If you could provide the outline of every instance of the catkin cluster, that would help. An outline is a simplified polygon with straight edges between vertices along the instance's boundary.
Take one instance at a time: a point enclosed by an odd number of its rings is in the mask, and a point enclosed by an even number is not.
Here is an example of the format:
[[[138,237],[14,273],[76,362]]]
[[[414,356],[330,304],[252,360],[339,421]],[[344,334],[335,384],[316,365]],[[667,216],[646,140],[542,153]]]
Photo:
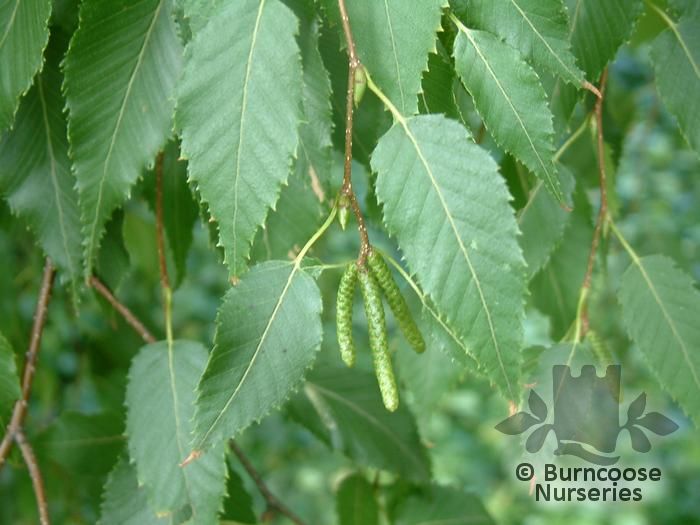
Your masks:
[[[395,281],[385,261],[379,253],[373,250],[368,255],[366,268],[359,268],[355,262],[347,266],[340,281],[337,298],[337,336],[341,357],[347,366],[353,366],[357,357],[352,335],[352,315],[354,291],[358,281],[363,299],[368,326],[370,347],[373,355],[373,363],[384,405],[390,411],[397,410],[399,398],[388,345],[386,327],[382,297],[383,293],[393,313],[402,332],[415,351],[421,354],[425,349],[425,342]]]

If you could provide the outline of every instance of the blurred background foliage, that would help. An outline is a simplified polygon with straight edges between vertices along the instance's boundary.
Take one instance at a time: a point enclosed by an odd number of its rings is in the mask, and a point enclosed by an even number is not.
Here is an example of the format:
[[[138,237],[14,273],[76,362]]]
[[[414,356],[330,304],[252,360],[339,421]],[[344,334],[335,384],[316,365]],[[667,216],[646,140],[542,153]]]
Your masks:
[[[614,361],[622,362],[624,398],[628,403],[640,390],[648,393],[650,407],[668,415],[682,427],[669,437],[654,440],[652,451],[640,458],[631,453],[622,460],[662,468],[664,480],[648,490],[640,503],[535,503],[526,483],[516,481],[512,469],[523,458],[523,445],[516,439],[499,434],[493,427],[509,413],[506,403],[479,375],[461,371],[435,346],[419,357],[399,347],[396,362],[404,397],[415,413],[422,441],[427,445],[436,481],[478,494],[496,521],[505,524],[700,524],[700,440],[696,429],[662,391],[621,329],[615,290],[629,260],[615,239],[608,236],[595,278],[590,324]],[[58,524],[96,523],[103,482],[123,449],[125,372],[143,342],[103,300],[87,290],[77,308],[66,289],[57,285],[50,309],[26,427],[42,466],[52,514]],[[638,24],[635,35],[610,67],[604,122],[617,223],[640,254],[663,253],[671,256],[699,282],[700,278],[700,160],[681,137],[674,121],[658,100],[649,59],[649,40],[664,28],[659,19],[647,11]],[[319,440],[298,421],[305,419],[292,409],[275,413],[249,429],[238,440],[273,491],[311,524],[335,523],[334,494],[341,479],[356,468],[351,461]],[[163,337],[151,175],[147,173],[124,210],[112,218],[99,262],[99,275],[158,337]],[[178,213],[189,216],[193,234],[192,247],[183,254],[170,245],[169,263],[179,285],[174,297],[175,337],[197,340],[211,347],[216,310],[229,282],[219,254],[211,242],[210,227],[188,194],[182,165],[173,146],[167,173],[177,172],[187,200]],[[0,329],[16,350],[19,364],[28,341],[43,262],[32,238],[2,202],[0,206]],[[303,174],[297,173],[253,249],[256,258],[283,257],[297,250],[329,208],[329,195],[320,203]],[[372,192],[367,153],[390,122],[370,92],[358,113],[356,127],[363,140],[356,143],[355,181],[374,226],[381,219]],[[0,523],[16,525],[35,523],[34,495],[24,466],[15,450],[0,474]],[[593,136],[585,129],[560,159],[577,176],[582,228],[589,227],[597,199],[597,173]],[[559,322],[556,301],[545,283],[535,285],[526,323],[526,346],[552,345],[569,327]],[[339,365],[334,336],[334,295],[340,275],[338,269],[326,269],[321,279],[327,328],[322,355],[315,366]],[[358,249],[356,233],[333,227],[311,253],[327,264],[350,261]],[[342,117],[346,63],[333,33],[322,34],[323,58],[332,76],[336,120]],[[264,511],[264,503],[234,458],[230,459],[232,496],[250,493],[257,516]],[[524,205],[523,173],[512,159],[495,152],[515,197],[514,206]],[[400,490],[401,479],[366,468],[367,479],[375,480],[387,513],[392,490]],[[579,126],[592,107],[592,100],[581,100],[570,122],[557,122],[561,144]],[[324,178],[327,193],[336,190],[341,177],[340,153],[336,153],[334,168]],[[394,244],[375,227],[370,233],[372,241],[400,260]],[[569,230],[550,264],[559,256],[582,257],[566,241],[578,234]],[[575,265],[559,265],[560,278],[579,290]],[[404,345],[390,319],[391,342],[394,348]],[[356,328],[358,340],[367,341],[360,312]],[[343,129],[337,123],[335,141],[338,152]],[[371,369],[367,351],[358,366]],[[404,284],[404,293],[418,306],[412,291]],[[534,375],[543,365],[534,360]]]

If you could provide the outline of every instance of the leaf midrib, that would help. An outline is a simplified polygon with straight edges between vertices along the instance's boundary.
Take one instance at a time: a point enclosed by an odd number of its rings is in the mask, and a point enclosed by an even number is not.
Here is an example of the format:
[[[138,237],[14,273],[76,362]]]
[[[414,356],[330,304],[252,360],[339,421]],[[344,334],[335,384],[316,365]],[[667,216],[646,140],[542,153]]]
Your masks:
[[[397,77],[397,83],[399,90],[401,98],[401,107],[402,111],[405,110],[405,97],[401,78],[401,74],[397,52],[396,44],[394,34],[390,13],[387,0],[384,0],[385,13],[387,18],[387,23],[392,46],[392,50],[395,66]]]
[[[491,67],[486,58],[466,27],[460,23],[460,31],[464,33],[469,40],[492,77],[504,98],[507,102],[516,118],[528,141],[532,150],[536,157],[544,173],[552,188],[559,187],[553,179],[551,174],[545,165],[520,115],[502,85],[499,79]]]
[[[75,270],[68,246],[67,235],[63,208],[60,196],[60,189],[58,183],[56,171],[57,162],[55,157],[51,133],[51,129],[48,117],[48,111],[43,88],[43,78],[38,78],[37,83],[38,94],[40,101],[43,121],[47,142],[47,153],[49,157],[50,165],[50,176],[55,195],[62,243],[66,258],[66,262],[70,275],[71,281],[75,281]]]
[[[683,357],[691,372],[695,384],[700,388],[700,380],[697,375],[695,368],[689,356],[685,343],[678,330],[673,320],[667,311],[664,304],[659,295],[650,277],[646,271],[640,258],[635,255],[632,258],[633,262],[638,268],[652,295],[668,324],[674,337],[680,346]]]
[[[477,275],[466,248],[462,240],[447,203],[427,161],[415,137],[408,126],[406,120],[402,118],[399,121],[414,146],[415,150],[429,177],[432,185],[437,194],[451,228],[470,271],[478,292],[481,303],[486,316],[493,345],[496,353],[500,368],[505,379],[509,395],[514,398],[514,392],[506,371],[492,318],[490,309],[486,301],[481,284],[480,280]]]
[[[661,10],[657,7],[653,6],[672,32],[681,46],[697,77],[700,79],[700,66],[696,62],[678,28],[679,23],[676,23],[671,19]]]
[[[241,100],[241,113],[238,138],[234,184],[234,205],[232,222],[233,252],[232,268],[237,268],[237,258],[238,244],[236,227],[238,211],[238,197],[239,193],[238,189],[240,177],[241,156],[244,132],[245,117],[247,108],[248,90],[252,67],[253,57],[259,32],[260,24],[264,6],[266,0],[261,0],[258,10],[251,40],[247,61]]]
[[[559,56],[551,47],[549,43],[541,33],[537,29],[531,21],[527,15],[519,5],[516,0],[510,0],[513,5],[518,11],[533,31],[537,36],[544,44],[548,50],[573,78],[576,78],[576,74],[563,62]]]
[[[153,32],[161,10],[165,0],[160,0],[154,12],[153,18],[150,23],[144,38],[143,44],[139,52],[136,63],[129,78],[120,107],[118,115],[111,138],[109,147],[105,159],[98,189],[98,196],[93,220],[87,245],[86,264],[88,268],[91,266],[92,256],[95,246],[95,238],[100,210],[102,204],[104,185],[107,178],[107,173],[116,141],[126,108],[128,99],[129,99],[137,73],[141,66],[144,58],[146,49]]]
[[[173,412],[176,428],[176,441],[178,449],[179,458],[183,459],[187,456],[181,440],[181,422],[178,408],[179,407],[174,366],[174,344],[172,340],[167,340],[167,347],[168,366],[169,380],[169,384],[171,392],[173,405]],[[193,519],[197,514],[197,507],[194,503],[188,473],[184,468],[178,467],[183,476],[187,498],[190,503],[191,510]]]
[[[236,387],[225,404],[200,440],[198,445],[195,449],[201,448],[206,441],[213,430],[219,423],[224,414],[229,408],[234,399],[238,394],[253,366],[267,337],[269,330],[276,318],[277,314],[290,287],[293,279],[296,273],[300,268],[300,261],[294,264],[289,276],[272,312],[254,352],[252,357]]]

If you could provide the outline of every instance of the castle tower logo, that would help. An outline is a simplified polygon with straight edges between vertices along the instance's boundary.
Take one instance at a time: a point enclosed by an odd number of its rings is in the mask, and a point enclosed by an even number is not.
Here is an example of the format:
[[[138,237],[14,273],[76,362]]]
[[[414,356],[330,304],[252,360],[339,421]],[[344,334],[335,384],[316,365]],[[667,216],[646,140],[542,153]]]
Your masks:
[[[572,455],[594,464],[606,466],[615,464],[620,458],[614,454],[620,434],[627,432],[634,450],[641,453],[647,453],[652,447],[644,429],[659,435],[667,435],[678,429],[678,424],[658,412],[646,412],[646,393],[641,393],[628,407],[625,425],[620,425],[620,393],[621,365],[609,365],[603,377],[599,377],[594,366],[584,365],[578,377],[573,376],[568,365],[554,365],[552,371],[553,422],[548,422],[549,410],[547,405],[534,389],[530,391],[528,402],[529,412],[521,411],[500,422],[495,428],[501,432],[510,435],[522,434],[534,427],[526,441],[526,451],[534,453],[540,450],[550,432],[554,432],[557,440],[555,455]]]

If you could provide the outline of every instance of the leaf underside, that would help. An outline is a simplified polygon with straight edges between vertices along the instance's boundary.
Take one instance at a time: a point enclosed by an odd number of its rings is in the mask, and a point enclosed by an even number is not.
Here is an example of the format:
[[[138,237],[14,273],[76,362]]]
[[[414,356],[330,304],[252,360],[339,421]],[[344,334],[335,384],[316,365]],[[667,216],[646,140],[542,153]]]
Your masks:
[[[358,463],[392,471],[407,479],[422,481],[430,479],[430,461],[420,440],[414,418],[403,403],[395,412],[388,412],[383,404],[376,379],[372,373],[325,365],[315,368],[309,377],[304,388],[304,393],[317,413],[321,422],[329,431],[333,445]]]
[[[643,4],[642,0],[567,0],[570,20],[570,38],[573,52],[586,75],[593,83],[597,81],[604,68],[614,57],[618,49],[631,35],[637,19],[641,13]]]
[[[569,29],[568,17],[562,0],[470,0],[466,15],[469,23],[480,29],[496,34],[534,63],[560,76],[566,81],[578,87],[582,84],[584,77],[571,50],[568,33]]]
[[[543,180],[547,188],[559,202],[564,202],[555,164],[552,159],[554,152],[552,115],[547,102],[546,94],[535,71],[520,57],[517,51],[487,32],[472,30],[460,25],[460,30],[454,45],[455,66],[457,73],[474,100],[475,105],[487,128],[498,144],[516,157],[539,178]]]
[[[226,472],[223,443],[186,467],[179,466],[190,452],[192,423],[196,385],[207,361],[208,353],[200,343],[186,341],[174,341],[170,347],[166,341],[144,346],[132,362],[126,394],[127,422],[130,455],[136,465],[139,481],[145,485],[152,506],[159,513],[173,513],[185,504],[189,505],[192,512],[192,523],[205,525],[215,521],[224,492]]]
[[[290,262],[271,261],[256,266],[247,273],[240,282],[227,293],[219,310],[214,349],[198,387],[196,416],[195,449],[201,450],[234,435],[262,417],[285,401],[300,383],[307,368],[311,365],[322,339],[321,313],[322,307],[320,292],[313,278]]]
[[[460,125],[441,116],[417,116],[396,124],[381,139],[372,157],[372,165],[377,174],[377,197],[384,207],[384,217],[388,230],[396,237],[409,267],[448,323],[456,329],[488,377],[495,382],[509,399],[517,399],[519,395],[518,383],[522,334],[523,301],[525,293],[524,262],[517,241],[517,227],[505,185],[498,173],[496,164],[485,151],[468,139],[467,131]]]
[[[540,182],[530,193],[528,201],[518,214],[518,223],[522,232],[520,239],[524,257],[528,267],[527,270],[530,277],[536,275],[547,263],[552,253],[560,242],[571,219],[571,213],[563,208],[543,186]],[[563,193],[567,201],[571,200],[574,188],[575,179],[569,170],[560,165],[559,170],[561,177]]]
[[[69,113],[68,132],[79,196],[85,253],[86,274],[91,272],[106,223],[114,210],[128,198],[131,188],[146,166],[150,165],[170,134],[175,84],[180,75],[182,50],[168,0],[98,0],[81,4],[79,27],[73,36],[65,61],[65,80],[64,85]],[[106,74],[105,64],[110,64]]]
[[[168,517],[158,518],[148,503],[145,488],[138,485],[135,467],[125,459],[120,459],[108,478],[104,488],[103,498],[98,525],[173,525],[173,520]]]
[[[618,297],[622,306],[623,322],[631,337],[648,361],[650,368],[664,388],[674,397],[685,411],[696,423],[700,421],[700,354],[697,350],[700,345],[700,326],[697,321],[697,314],[700,309],[700,293],[695,289],[692,279],[678,268],[672,260],[664,256],[655,255],[635,259],[623,275]]]
[[[62,76],[59,69],[63,48],[54,39],[47,50],[47,62],[30,91],[22,100],[18,111],[14,128],[0,140],[0,188],[14,213],[28,223],[46,254],[63,274],[64,278],[76,284],[81,273],[81,235],[77,193],[74,188],[75,182],[68,153],[65,119],[62,110],[64,104],[61,92]]]
[[[181,130],[183,155],[189,160],[188,170],[219,229],[219,243],[224,249],[226,262],[232,275],[240,275],[245,271],[254,235],[278,199],[281,185],[286,182],[297,146],[302,96],[302,65],[298,46],[294,36],[298,29],[298,21],[292,12],[278,0],[239,0],[221,9],[187,46],[184,72],[178,95],[177,124]]]
[[[656,78],[657,89],[666,106],[677,119],[683,134],[690,145],[700,156],[700,97],[687,95],[700,93],[700,30],[700,13],[699,15],[682,17],[679,22],[659,35],[652,45],[652,57]]]

